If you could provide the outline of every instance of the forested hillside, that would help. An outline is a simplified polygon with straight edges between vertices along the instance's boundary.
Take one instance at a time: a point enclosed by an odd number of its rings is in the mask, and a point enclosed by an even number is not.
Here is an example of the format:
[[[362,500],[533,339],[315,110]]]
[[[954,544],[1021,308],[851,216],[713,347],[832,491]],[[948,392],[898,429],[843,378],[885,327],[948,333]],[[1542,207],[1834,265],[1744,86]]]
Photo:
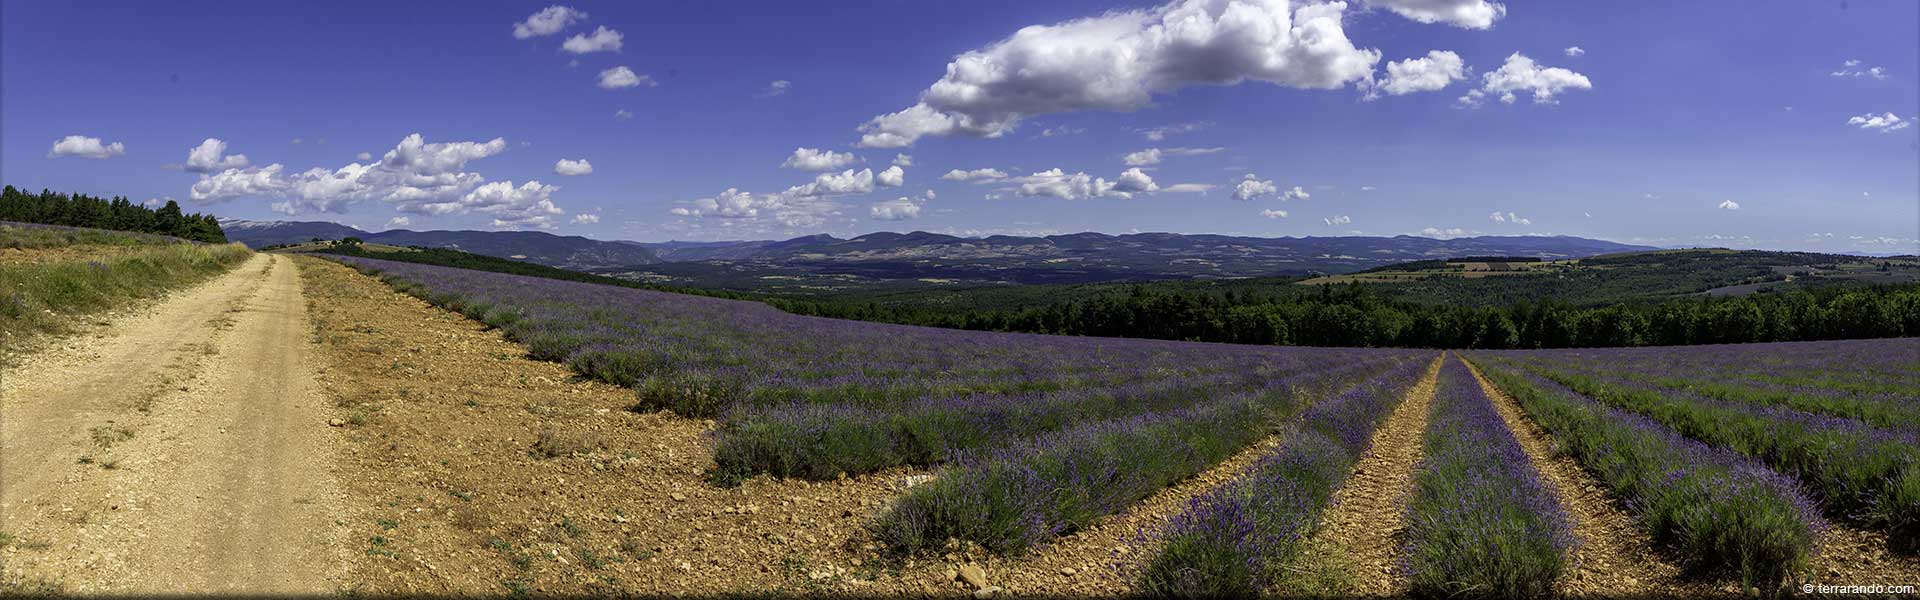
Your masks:
[[[0,192],[0,221],[46,224],[159,234],[208,243],[226,243],[227,239],[214,216],[196,213],[184,214],[176,202],[170,199],[157,209],[134,203],[122,196],[108,199],[80,194],[59,194],[45,189],[36,196],[7,185]]]

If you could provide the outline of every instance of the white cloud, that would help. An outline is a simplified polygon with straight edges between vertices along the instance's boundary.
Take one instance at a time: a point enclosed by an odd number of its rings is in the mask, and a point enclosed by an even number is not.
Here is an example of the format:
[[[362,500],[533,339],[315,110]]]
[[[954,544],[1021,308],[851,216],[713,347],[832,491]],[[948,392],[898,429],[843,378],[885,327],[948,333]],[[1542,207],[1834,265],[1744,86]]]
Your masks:
[[[1419,232],[1422,236],[1444,239],[1450,239],[1470,235],[1466,230],[1459,228],[1440,229],[1435,227],[1426,227]]]
[[[942,180],[960,181],[965,182],[970,181],[982,183],[994,182],[1006,179],[1008,175],[1006,172],[990,168],[981,168],[969,171],[965,171],[957,169],[951,170],[942,176]]]
[[[292,139],[288,142],[293,145],[300,145],[304,143],[304,139],[297,137]]]
[[[1017,190],[1018,195],[1029,197],[1052,197],[1070,200],[1077,200],[1101,197],[1130,198],[1137,192],[1150,192],[1157,189],[1150,177],[1136,168],[1123,173],[1118,181],[1110,182],[1102,178],[1093,177],[1083,172],[1068,174],[1057,168],[1013,179],[1021,185]]]
[[[926,135],[1001,136],[1030,116],[1084,110],[1131,111],[1150,105],[1153,96],[1195,85],[1230,85],[1253,80],[1302,89],[1336,89],[1369,76],[1380,52],[1355,48],[1341,27],[1344,3],[1307,4],[1290,11],[1287,2],[1228,2],[1212,0],[1179,0],[1157,8],[1113,12],[1051,25],[1029,26],[983,49],[963,53],[948,64],[946,75],[923,92],[919,103],[898,112],[875,117],[860,127],[863,147],[903,147]]]
[[[914,161],[912,155],[902,154],[896,154],[891,163],[892,165],[904,167],[909,167],[914,166]]]
[[[1342,215],[1328,218],[1323,218],[1323,222],[1330,226],[1350,224],[1352,221],[1351,216]]]
[[[1842,67],[1829,74],[1834,77],[1868,77],[1878,80],[1883,80],[1888,78],[1885,68],[1879,66],[1863,68],[1860,60],[1855,59],[1845,61]]]
[[[1387,75],[1384,81],[1379,82],[1368,89],[1366,99],[1378,98],[1380,92],[1396,96],[1444,89],[1453,82],[1466,78],[1465,63],[1456,53],[1449,51],[1432,50],[1425,57],[1389,62],[1386,66]]]
[[[903,197],[893,200],[878,202],[869,206],[869,217],[874,220],[895,221],[916,219],[921,215],[922,206],[919,202],[907,197]]]
[[[569,222],[575,225],[596,224],[600,222],[600,216],[596,214],[583,213],[574,215]]]
[[[554,5],[546,8],[530,16],[525,20],[514,25],[513,34],[516,39],[524,39],[555,34],[574,24],[585,21],[588,17],[587,13],[566,6]]]
[[[767,87],[756,95],[756,97],[763,98],[767,98],[781,96],[790,91],[791,83],[786,80],[776,80],[769,83]]]
[[[191,189],[190,198],[197,202],[218,202],[243,197],[279,198],[272,208],[288,215],[309,212],[345,212],[350,205],[371,200],[389,203],[400,211],[424,214],[449,214],[466,210],[461,197],[486,181],[481,174],[464,171],[467,162],[505,152],[508,143],[499,137],[486,142],[429,143],[418,133],[407,136],[378,161],[367,164],[355,162],[334,170],[316,168],[289,175],[281,164],[228,170],[204,175]],[[541,185],[524,193],[557,190]]]
[[[1199,193],[1204,195],[1219,186],[1214,184],[1198,183],[1182,183],[1162,187],[1159,192],[1166,193]]]
[[[1484,103],[1487,96],[1498,97],[1502,103],[1511,104],[1517,100],[1517,93],[1524,92],[1531,94],[1536,104],[1554,104],[1558,94],[1571,89],[1586,90],[1592,87],[1590,80],[1584,75],[1559,67],[1542,67],[1529,58],[1517,52],[1508,57],[1500,69],[1483,75],[1484,85],[1460,98],[1459,102],[1464,106],[1477,107]]]
[[[1718,204],[1717,207],[1724,210],[1738,210],[1742,207],[1739,203],[1731,199],[1727,199]]]
[[[1285,218],[1289,217],[1289,213],[1285,210],[1271,209],[1266,209],[1259,212],[1260,216],[1271,219]]]
[[[620,32],[600,25],[592,34],[577,34],[564,41],[561,49],[576,54],[582,54],[606,51],[618,51],[622,49],[624,35]]]
[[[544,185],[537,181],[529,181],[517,187],[510,181],[500,181],[481,185],[454,202],[440,202],[421,205],[416,212],[438,215],[465,213],[471,211],[494,216],[493,227],[530,227],[550,228],[554,225],[551,218],[565,213],[551,201],[550,195],[560,188],[554,186]]]
[[[372,154],[368,152],[361,152],[356,155],[356,159],[363,161],[368,161],[372,159]]]
[[[1516,225],[1532,225],[1531,219],[1523,218],[1512,212],[1503,213],[1499,211],[1494,211],[1489,216],[1489,220],[1495,223],[1508,223]]]
[[[634,118],[634,113],[626,109],[618,109],[614,115],[616,120],[629,120]]]
[[[1586,51],[1582,48],[1578,46],[1572,46],[1563,50],[1564,55],[1570,57],[1580,57],[1585,55]]]
[[[1891,112],[1880,115],[1869,113],[1858,116],[1852,117],[1847,121],[1848,125],[1856,126],[1863,130],[1878,131],[1882,133],[1888,133],[1906,128],[1913,123],[1909,120],[1905,120]]]
[[[559,175],[566,176],[576,176],[585,175],[593,173],[593,168],[590,162],[585,159],[576,160],[564,159],[557,161],[554,167],[554,172]]]
[[[203,173],[248,167],[250,160],[243,154],[226,155],[227,142],[215,138],[207,138],[199,145],[191,149],[184,167],[187,172]]]
[[[1129,166],[1146,166],[1160,163],[1165,156],[1191,156],[1213,154],[1222,152],[1226,149],[1222,147],[1176,147],[1167,149],[1155,148],[1150,148],[1125,155],[1122,160]]]
[[[1377,188],[1373,186],[1369,185],[1364,185],[1359,188],[1361,192],[1370,192],[1376,190]]]
[[[1248,201],[1263,195],[1276,194],[1280,191],[1278,187],[1272,180],[1261,180],[1257,175],[1249,173],[1245,175],[1242,181],[1238,182],[1232,195],[1235,200]]]
[[[781,165],[782,167],[817,171],[838,169],[857,162],[857,157],[851,153],[842,153],[825,150],[803,147],[798,147]]]
[[[1136,167],[1122,172],[1116,179],[1113,189],[1120,192],[1143,192],[1148,193],[1158,191],[1159,187],[1149,175]]]
[[[793,196],[806,197],[868,193],[874,191],[874,177],[871,169],[863,169],[857,172],[850,169],[840,173],[824,173],[817,176],[813,182],[789,188],[786,193]]]
[[[47,158],[74,157],[93,159],[104,159],[123,155],[125,150],[122,142],[103,143],[100,138],[75,135],[69,135],[55,142],[47,154]]]
[[[1156,148],[1151,148],[1131,153],[1124,156],[1123,160],[1126,165],[1133,166],[1137,166],[1152,165],[1160,163],[1162,159],[1160,150]]]
[[[1304,200],[1308,199],[1312,196],[1300,186],[1294,186],[1291,189],[1280,191],[1278,197],[1282,200]]]
[[[1038,137],[1052,137],[1069,135],[1083,133],[1085,130],[1081,128],[1074,128],[1067,125],[1060,125],[1054,127],[1046,128],[1041,130]]]
[[[411,225],[411,219],[406,216],[396,216],[387,221],[384,228],[390,230],[392,229],[403,228]]]
[[[651,87],[658,84],[650,76],[637,74],[626,66],[618,66],[600,72],[598,76],[598,86],[604,89],[616,89],[629,88],[644,85]]]
[[[897,187],[904,184],[904,169],[898,165],[892,165],[886,169],[875,174],[875,180],[878,185],[886,187]]]
[[[1506,13],[1505,5],[1485,0],[1366,0],[1369,6],[1387,9],[1406,18],[1423,23],[1444,23],[1458,27],[1472,29],[1488,29]]]
[[[240,197],[255,196],[273,196],[285,192],[292,185],[283,174],[284,167],[276,163],[266,167],[256,168],[231,168],[215,174],[204,175],[191,188],[189,198],[197,202],[218,202]]]
[[[678,216],[698,218],[714,218],[730,220],[755,220],[767,218],[787,227],[813,227],[825,222],[825,216],[836,214],[839,205],[799,195],[791,190],[778,194],[755,194],[730,188],[712,198],[702,198],[687,202],[688,206],[676,207],[668,212]]]
[[[1193,132],[1208,127],[1212,123],[1204,122],[1190,122],[1188,123],[1179,123],[1165,126],[1134,130],[1148,140],[1157,142],[1162,141],[1168,136],[1177,134]]]

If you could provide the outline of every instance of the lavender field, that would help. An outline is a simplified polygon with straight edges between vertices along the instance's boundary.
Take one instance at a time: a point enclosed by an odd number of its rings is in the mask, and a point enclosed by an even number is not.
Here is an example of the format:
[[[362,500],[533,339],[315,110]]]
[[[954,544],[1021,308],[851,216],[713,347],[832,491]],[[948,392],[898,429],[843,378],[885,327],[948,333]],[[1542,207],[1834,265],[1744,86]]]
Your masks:
[[[716,420],[708,485],[724,488],[758,477],[825,481],[900,468],[926,470],[932,480],[906,489],[868,526],[876,556],[909,561],[968,543],[1010,560],[1043,554],[1053,545],[1242,455],[1257,456],[1141,533],[1151,546],[1120,573],[1140,592],[1186,596],[1284,591],[1325,554],[1314,552],[1336,494],[1383,439],[1419,439],[1420,460],[1404,473],[1410,484],[1398,516],[1407,532],[1389,576],[1405,592],[1439,596],[1526,597],[1568,591],[1589,541],[1578,533],[1594,509],[1567,505],[1566,483],[1543,476],[1543,458],[1521,451],[1523,436],[1540,435],[1600,487],[1605,510],[1624,511],[1655,553],[1634,559],[1676,565],[1674,579],[1642,584],[1767,591],[1802,580],[1834,559],[1822,549],[1834,535],[1863,536],[1874,564],[1911,565],[1920,516],[1920,392],[1915,339],[1672,348],[1478,352],[1449,357],[1436,350],[1278,347],[974,332],[794,316],[757,303],[351,257],[335,257],[408,293],[498,328],[537,358],[566,363],[580,375],[633,388],[636,409]],[[1431,396],[1415,427],[1389,427],[1420,392]],[[1525,433],[1499,415],[1507,405],[1542,433]]]

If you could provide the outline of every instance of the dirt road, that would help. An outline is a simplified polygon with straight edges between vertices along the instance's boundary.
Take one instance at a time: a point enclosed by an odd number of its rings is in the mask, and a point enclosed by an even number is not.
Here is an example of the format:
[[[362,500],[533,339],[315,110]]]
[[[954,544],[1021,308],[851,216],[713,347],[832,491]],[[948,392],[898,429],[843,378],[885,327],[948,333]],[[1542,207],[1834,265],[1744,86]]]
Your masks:
[[[262,254],[211,282],[181,292],[85,337],[69,340],[0,374],[0,543],[0,567],[11,586],[43,581],[76,593],[325,593],[339,590],[345,557],[343,499],[332,471],[339,438],[326,423],[333,415],[312,373],[307,309],[295,263],[287,257]]]

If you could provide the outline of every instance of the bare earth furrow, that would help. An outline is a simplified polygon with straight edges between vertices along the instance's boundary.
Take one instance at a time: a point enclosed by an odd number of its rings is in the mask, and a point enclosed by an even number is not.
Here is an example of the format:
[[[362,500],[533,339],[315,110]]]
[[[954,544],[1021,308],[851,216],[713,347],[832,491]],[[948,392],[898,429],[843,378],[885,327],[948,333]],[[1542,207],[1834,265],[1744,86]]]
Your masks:
[[[1404,578],[1396,573],[1404,541],[1406,501],[1413,487],[1414,469],[1424,453],[1424,434],[1437,384],[1438,368],[1444,358],[1436,359],[1421,380],[1409,391],[1407,399],[1375,434],[1367,454],[1359,461],[1347,482],[1336,492],[1319,531],[1314,535],[1316,545],[1325,548],[1347,568],[1351,588],[1345,591],[1351,595],[1376,596],[1398,595],[1405,592]]]

